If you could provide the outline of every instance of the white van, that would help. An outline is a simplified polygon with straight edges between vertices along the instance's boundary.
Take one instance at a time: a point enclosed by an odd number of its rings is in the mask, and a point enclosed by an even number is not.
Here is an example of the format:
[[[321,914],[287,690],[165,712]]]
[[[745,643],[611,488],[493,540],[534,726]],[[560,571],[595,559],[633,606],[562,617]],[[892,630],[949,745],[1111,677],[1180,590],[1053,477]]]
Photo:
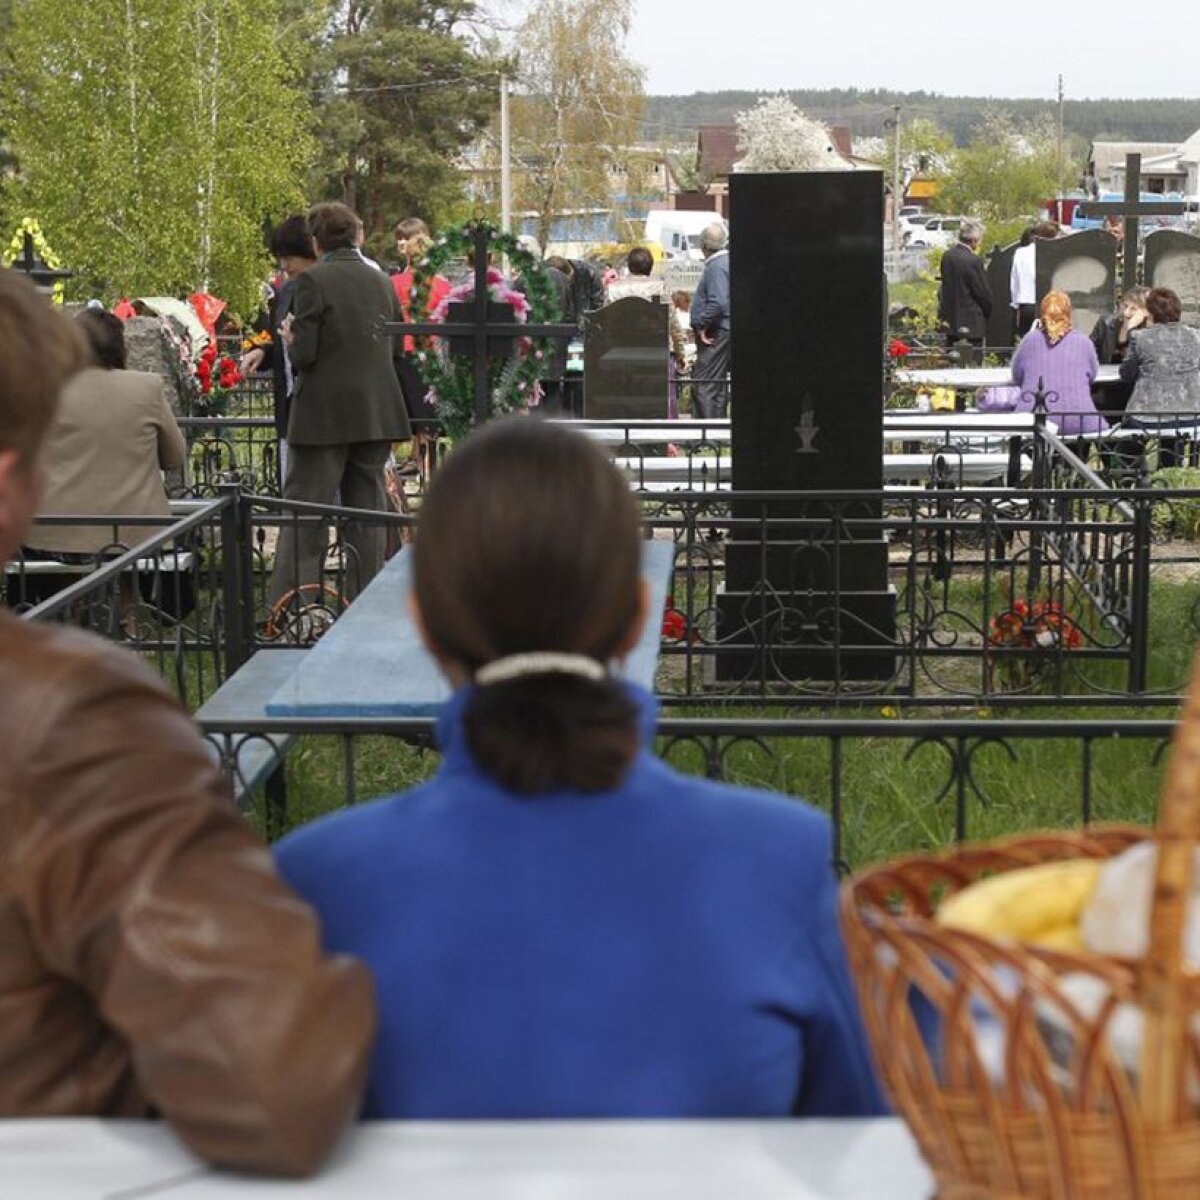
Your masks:
[[[645,225],[644,234],[646,241],[660,243],[667,259],[682,259],[686,261],[701,261],[703,257],[700,247],[700,235],[705,227],[715,222],[726,224],[720,216],[713,212],[667,211],[654,210],[648,214]]]

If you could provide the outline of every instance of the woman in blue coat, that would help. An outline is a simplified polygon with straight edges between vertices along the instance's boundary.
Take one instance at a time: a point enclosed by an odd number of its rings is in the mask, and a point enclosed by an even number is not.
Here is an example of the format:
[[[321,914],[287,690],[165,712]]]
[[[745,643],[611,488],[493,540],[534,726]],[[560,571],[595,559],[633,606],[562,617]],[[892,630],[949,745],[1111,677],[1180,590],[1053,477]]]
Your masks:
[[[434,779],[407,793],[333,815],[290,835],[277,850],[284,876],[319,910],[327,947],[364,958],[375,974],[381,1015],[365,1113],[389,1118],[700,1117],[873,1114],[881,1105],[837,926],[830,822],[794,799],[682,775],[653,755],[656,704],[650,694],[615,679],[609,668],[632,648],[648,615],[640,578],[640,524],[629,486],[602,454],[581,435],[548,423],[520,418],[492,424],[456,449],[439,472],[424,503],[415,551],[415,608],[429,646],[457,690],[437,724],[444,759]]]

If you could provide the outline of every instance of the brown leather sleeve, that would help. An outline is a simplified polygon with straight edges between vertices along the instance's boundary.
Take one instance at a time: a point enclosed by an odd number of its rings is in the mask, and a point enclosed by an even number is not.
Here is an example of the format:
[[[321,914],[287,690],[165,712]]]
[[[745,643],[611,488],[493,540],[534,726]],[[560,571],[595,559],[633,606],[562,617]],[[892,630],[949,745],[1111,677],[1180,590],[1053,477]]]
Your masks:
[[[314,914],[278,879],[268,849],[230,805],[219,774],[186,715],[133,656],[106,647],[53,691],[70,699],[46,720],[40,746],[30,748],[17,893],[47,966],[90,993],[103,1017],[128,1040],[136,1073],[147,1096],[194,1152],[222,1166],[303,1175],[316,1169],[357,1109],[374,1029],[373,985],[361,964],[322,955]]]

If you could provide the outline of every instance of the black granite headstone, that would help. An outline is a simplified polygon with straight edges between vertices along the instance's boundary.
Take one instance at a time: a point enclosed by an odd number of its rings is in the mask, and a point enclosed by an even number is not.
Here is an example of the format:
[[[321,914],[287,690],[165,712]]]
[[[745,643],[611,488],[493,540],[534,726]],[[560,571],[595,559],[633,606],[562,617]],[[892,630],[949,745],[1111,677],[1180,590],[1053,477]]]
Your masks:
[[[1036,275],[1038,304],[1050,290],[1064,291],[1071,297],[1073,311],[1073,326],[1088,334],[1099,318],[1114,312],[1117,284],[1117,240],[1104,230],[1093,229],[1050,240],[1038,239],[1036,245]]]
[[[590,419],[647,419],[666,418],[668,414],[669,331],[670,309],[660,300],[626,297],[588,314],[586,321],[584,361],[584,416]]]
[[[880,179],[874,172],[818,172],[793,174],[737,174],[731,178],[731,247],[733,516],[754,521],[765,514],[784,523],[767,527],[735,526],[726,554],[726,588],[719,602],[721,641],[740,650],[717,657],[718,678],[727,680],[759,674],[774,680],[890,679],[894,671],[894,596],[888,589],[886,547],[879,528],[880,501],[868,499],[840,509],[824,500],[796,495],[767,505],[737,498],[740,491],[882,490],[883,195]],[[794,516],[807,524],[787,525]]]
[[[1158,230],[1148,235],[1145,240],[1144,278],[1148,287],[1168,288],[1179,296],[1182,304],[1182,322],[1200,329],[1200,238],[1176,230]]]
[[[987,324],[986,341],[989,346],[1010,346],[1013,340],[1014,324],[1011,295],[1011,276],[1013,256],[1018,247],[1018,242],[1002,248],[996,247],[988,257],[986,271],[993,299],[992,312]]]

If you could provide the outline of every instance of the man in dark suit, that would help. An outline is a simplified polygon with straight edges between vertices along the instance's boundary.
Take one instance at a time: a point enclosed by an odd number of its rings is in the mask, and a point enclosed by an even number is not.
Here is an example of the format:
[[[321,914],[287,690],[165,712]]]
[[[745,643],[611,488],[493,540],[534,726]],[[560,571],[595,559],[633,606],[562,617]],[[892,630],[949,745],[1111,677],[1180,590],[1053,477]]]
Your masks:
[[[986,325],[992,311],[993,300],[984,265],[977,252],[983,240],[984,227],[980,221],[968,219],[961,223],[958,243],[943,255],[939,296],[939,318],[948,328],[947,343],[951,350],[959,349],[964,365],[979,362],[986,333]]]
[[[411,437],[396,368],[404,343],[383,333],[384,322],[403,320],[398,300],[387,276],[364,261],[355,249],[357,217],[346,205],[328,202],[310,209],[308,222],[318,262],[296,278],[290,318],[281,324],[281,335],[288,346],[296,377],[288,423],[289,460],[283,498],[331,505],[337,495],[343,507],[382,512],[386,509],[384,470],[393,442]],[[273,607],[301,588],[319,584],[327,534],[321,525],[282,527],[268,596]],[[384,547],[383,527],[349,521],[343,534],[350,554],[343,591],[352,599],[382,567]]]

